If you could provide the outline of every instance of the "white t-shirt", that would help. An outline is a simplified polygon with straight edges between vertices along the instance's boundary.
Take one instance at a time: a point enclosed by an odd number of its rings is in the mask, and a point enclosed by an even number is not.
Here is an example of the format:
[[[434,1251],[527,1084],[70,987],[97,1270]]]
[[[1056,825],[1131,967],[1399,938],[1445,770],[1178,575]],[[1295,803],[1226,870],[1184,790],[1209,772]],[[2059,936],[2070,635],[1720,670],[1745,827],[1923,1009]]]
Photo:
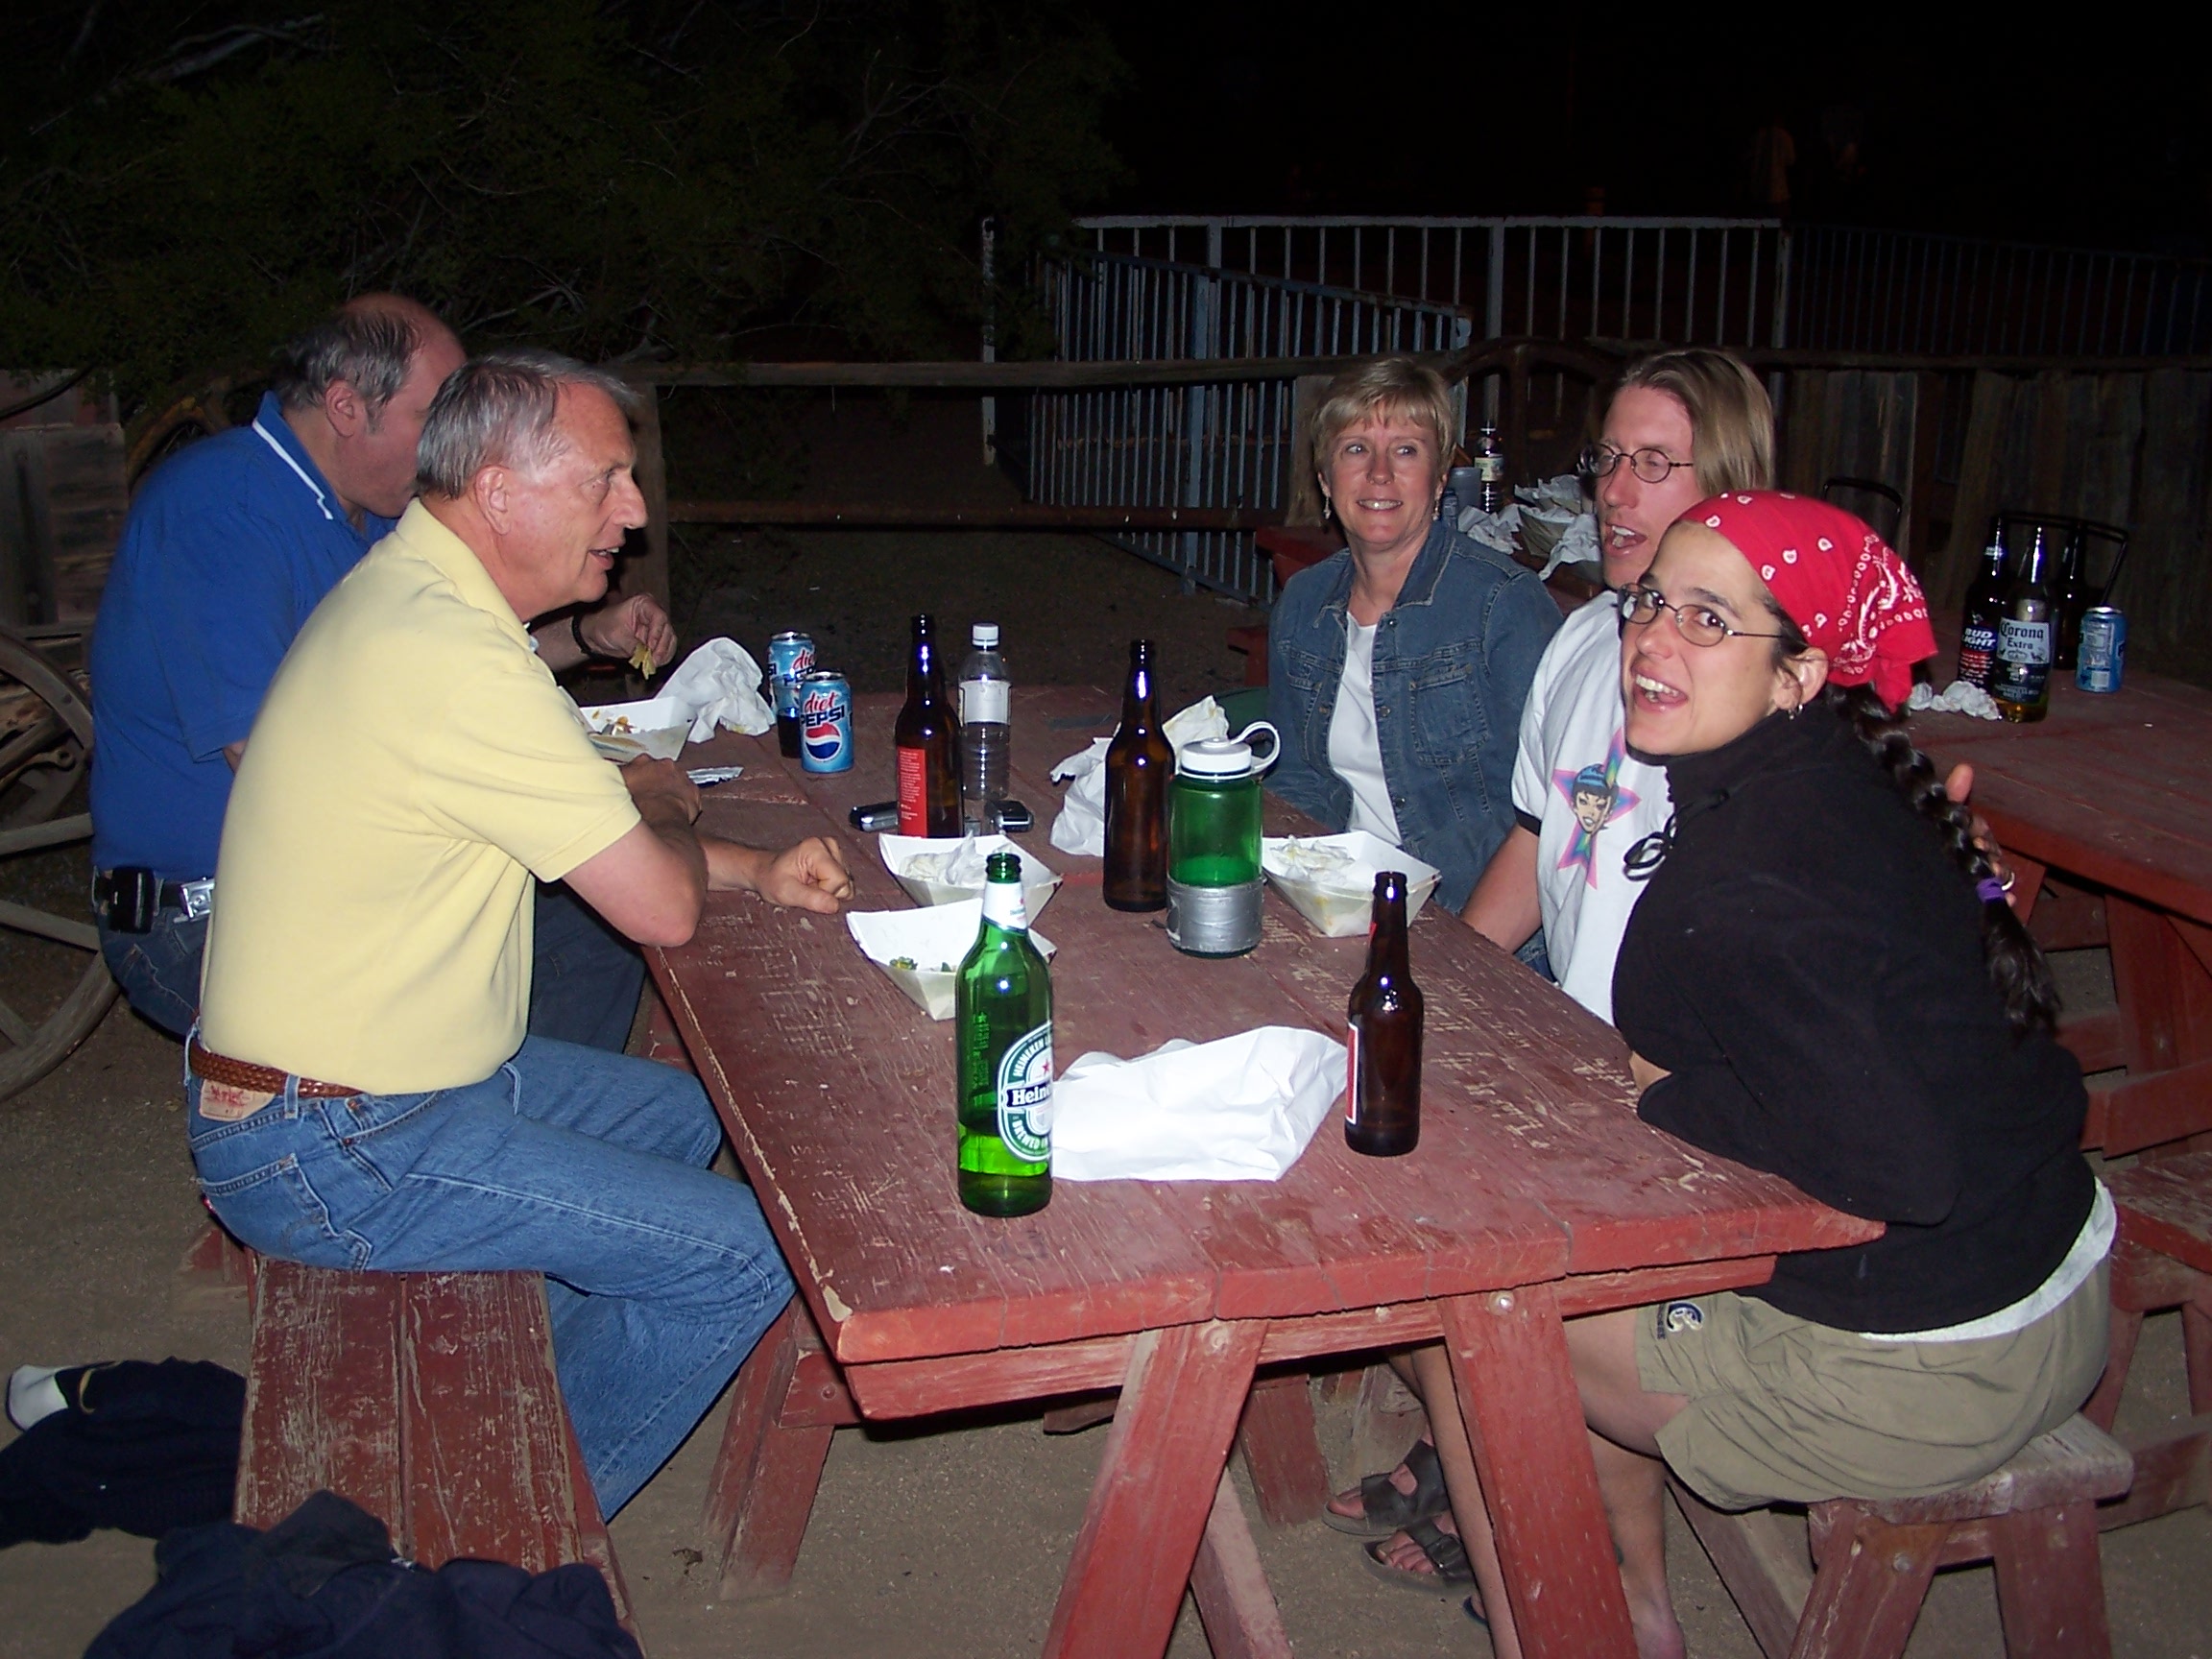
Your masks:
[[[1514,805],[1523,827],[1538,827],[1538,890],[1548,955],[1562,990],[1610,1023],[1614,962],[1643,883],[1629,878],[1623,863],[1635,843],[1665,827],[1671,809],[1665,772],[1629,757],[1624,747],[1618,608],[1610,593],[1598,596],[1568,618],[1544,652],[1523,710],[1513,782]]]
[[[1346,653],[1337,700],[1331,721],[1328,749],[1330,766],[1349,786],[1353,797],[1347,829],[1368,831],[1397,847],[1402,842],[1382,766],[1372,685],[1372,653],[1379,626],[1360,626],[1348,615]]]

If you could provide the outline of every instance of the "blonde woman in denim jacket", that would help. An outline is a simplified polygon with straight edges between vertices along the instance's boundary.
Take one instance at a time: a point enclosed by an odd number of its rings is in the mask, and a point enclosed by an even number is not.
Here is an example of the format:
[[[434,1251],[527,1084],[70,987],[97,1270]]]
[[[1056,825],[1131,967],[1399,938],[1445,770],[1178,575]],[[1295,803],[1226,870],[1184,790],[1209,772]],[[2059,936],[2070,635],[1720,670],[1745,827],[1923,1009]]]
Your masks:
[[[1348,547],[1288,582],[1269,619],[1269,717],[1284,740],[1268,787],[1334,830],[1367,830],[1440,869],[1437,902],[1456,912],[1514,821],[1511,778],[1523,703],[1545,647],[1561,623],[1559,613],[1538,578],[1510,560],[1457,534],[1438,514],[1455,427],[1449,391],[1434,371],[1401,357],[1348,371],[1334,379],[1311,419],[1312,451],[1326,511],[1342,528]]]

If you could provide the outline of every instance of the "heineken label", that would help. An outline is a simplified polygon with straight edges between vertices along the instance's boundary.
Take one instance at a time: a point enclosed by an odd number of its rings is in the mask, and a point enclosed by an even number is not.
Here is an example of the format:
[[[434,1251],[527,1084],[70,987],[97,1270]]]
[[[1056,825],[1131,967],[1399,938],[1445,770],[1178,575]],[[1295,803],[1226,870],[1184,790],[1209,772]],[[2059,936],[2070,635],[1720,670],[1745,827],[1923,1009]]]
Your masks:
[[[996,1078],[998,1134],[1011,1152],[1030,1162],[1049,1161],[1052,1113],[1053,1065],[1050,1024],[1048,1021],[1013,1042],[1001,1055]]]

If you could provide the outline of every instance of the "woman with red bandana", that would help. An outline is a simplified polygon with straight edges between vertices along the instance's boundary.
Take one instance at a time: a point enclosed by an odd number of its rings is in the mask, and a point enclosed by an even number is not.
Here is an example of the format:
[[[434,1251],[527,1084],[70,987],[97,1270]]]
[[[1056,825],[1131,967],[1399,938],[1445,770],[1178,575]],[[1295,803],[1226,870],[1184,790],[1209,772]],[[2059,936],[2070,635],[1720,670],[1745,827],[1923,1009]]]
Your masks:
[[[2086,1102],[2078,1066],[2052,1037],[2057,1004],[2043,958],[2007,904],[1968,821],[1889,713],[1910,688],[1909,664],[1935,649],[1922,593],[1895,555],[1860,520],[1821,503],[1766,492],[1708,498],[1670,529],[1649,570],[1620,596],[1627,744],[1668,770],[1674,816],[1646,854],[1657,865],[1621,946],[1613,1003],[1642,1093],[1638,1115],[1697,1146],[1777,1174],[1836,1208],[1887,1224],[1868,1245],[1783,1256],[1765,1286],[1568,1321],[1568,1337],[1639,1643],[1647,1656],[1682,1652],[1664,1571],[1661,1487],[1668,1467],[1718,1506],[1919,1496],[1973,1481],[2072,1415],[2094,1386],[2104,1360],[2112,1207],[2077,1149]]]
[[[1641,854],[1654,867],[1614,967],[1613,1009],[1643,1094],[1636,1114],[1694,1144],[1785,1178],[1827,1204],[1887,1225],[1874,1243],[1784,1255],[1765,1286],[1566,1320],[1566,1335],[1640,1652],[1660,1659],[1684,1652],[1668,1588],[1661,1496],[1668,1469],[1723,1509],[1842,1498],[1912,1498],[1969,1484],[2079,1410],[2104,1367],[2113,1205],[2081,1158],[2082,1071],[2052,1037],[2058,1005],[2043,957],[2011,911],[1965,812],[1891,714],[1935,643],[1919,584],[1867,525],[1822,502],[1751,490],[1700,501],[1668,530],[1649,569],[1622,593],[1622,682],[1629,748],[1666,768],[1675,812]],[[1499,1584],[1486,1517],[1455,1505],[1478,1582]],[[1464,1434],[1440,1432],[1437,1449],[1455,1492],[1477,1484]],[[1501,1659],[1521,1651],[1496,1592],[1479,1606]]]

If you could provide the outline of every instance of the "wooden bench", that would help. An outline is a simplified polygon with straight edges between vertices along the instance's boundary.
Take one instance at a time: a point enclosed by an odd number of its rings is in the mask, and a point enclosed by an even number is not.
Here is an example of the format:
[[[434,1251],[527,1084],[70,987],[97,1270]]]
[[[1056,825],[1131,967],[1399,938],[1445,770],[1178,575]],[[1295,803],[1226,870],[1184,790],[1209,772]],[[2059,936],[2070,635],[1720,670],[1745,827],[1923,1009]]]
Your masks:
[[[1815,1571],[1787,1537],[1791,1524],[1771,1510],[1724,1515],[1675,1482],[1676,1499],[1768,1659],[1873,1659],[1903,1654],[1933,1575],[1943,1567],[1993,1559],[2007,1654],[2013,1659],[2110,1659],[2100,1560],[2098,1502],[2128,1491],[2134,1469],[2128,1451],[2080,1415],[2032,1442],[1998,1470],[1969,1485],[1927,1498],[1881,1503],[1840,1500],[1811,1506],[1806,1532]]]
[[[2118,1232],[2111,1259],[2112,1333],[2105,1375],[2082,1412],[2107,1430],[2113,1425],[2146,1313],[2177,1306],[2181,1310],[2191,1418],[2151,1436],[2124,1436],[2139,1466],[2136,1485],[2125,1504],[2110,1507],[2103,1519],[2106,1528],[2212,1501],[2212,1150],[2152,1155],[2104,1176],[2118,1211]]]
[[[629,1598],[562,1400],[554,1366],[542,1280],[535,1273],[381,1273],[320,1270],[250,1254],[252,1337],[235,1518],[244,1525],[268,1528],[320,1488],[333,1490],[387,1523],[399,1554],[432,1568],[457,1556],[499,1560],[537,1574],[572,1561],[599,1568],[625,1625],[631,1624]]]

